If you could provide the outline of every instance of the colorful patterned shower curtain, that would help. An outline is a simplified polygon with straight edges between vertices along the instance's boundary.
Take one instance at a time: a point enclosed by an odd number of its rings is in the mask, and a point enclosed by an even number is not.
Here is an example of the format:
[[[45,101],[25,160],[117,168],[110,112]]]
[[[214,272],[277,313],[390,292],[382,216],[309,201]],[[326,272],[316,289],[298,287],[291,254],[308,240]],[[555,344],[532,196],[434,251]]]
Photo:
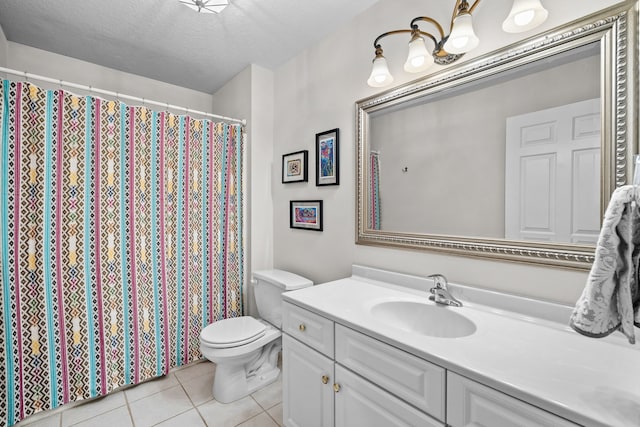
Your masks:
[[[30,414],[68,402],[102,395],[118,387],[164,374],[171,368],[200,358],[198,337],[202,327],[214,320],[242,315],[243,251],[243,132],[241,126],[195,119],[56,90],[43,90],[29,83],[0,81],[0,225],[0,425],[11,425]]]
[[[371,151],[370,156],[370,181],[369,185],[370,187],[369,223],[369,228],[373,230],[380,230],[381,225],[380,200],[379,182],[380,176],[379,153]]]

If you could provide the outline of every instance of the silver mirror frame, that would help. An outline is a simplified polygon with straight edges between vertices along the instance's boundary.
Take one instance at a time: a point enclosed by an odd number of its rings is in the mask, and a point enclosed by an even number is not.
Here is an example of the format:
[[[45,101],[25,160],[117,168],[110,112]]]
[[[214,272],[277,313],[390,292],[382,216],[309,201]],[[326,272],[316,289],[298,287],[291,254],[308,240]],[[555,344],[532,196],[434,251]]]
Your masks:
[[[357,184],[356,211],[356,244],[437,251],[451,254],[585,270],[589,269],[594,260],[594,247],[574,244],[557,244],[457,236],[393,232],[367,229],[368,208],[367,197],[367,167],[369,114],[434,93],[591,43],[598,42],[601,47],[602,157],[601,214],[605,209],[611,194],[616,188],[630,182],[633,154],[638,153],[638,33],[638,1],[632,0],[610,8],[464,63],[356,102]]]

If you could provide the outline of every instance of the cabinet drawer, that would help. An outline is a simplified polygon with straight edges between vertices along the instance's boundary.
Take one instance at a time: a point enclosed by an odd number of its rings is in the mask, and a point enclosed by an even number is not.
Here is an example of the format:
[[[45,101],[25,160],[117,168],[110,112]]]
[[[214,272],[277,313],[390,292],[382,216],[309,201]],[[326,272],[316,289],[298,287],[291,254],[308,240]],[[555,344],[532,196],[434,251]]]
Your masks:
[[[407,353],[403,351],[340,325],[336,325],[336,361],[341,364],[438,419],[444,422],[445,410],[445,369]]]
[[[283,305],[283,332],[292,336],[329,357],[334,358],[334,322],[309,311],[285,302]]]
[[[463,427],[472,425],[498,427],[578,427],[578,425],[531,405],[466,378],[451,372],[447,372],[447,402],[448,424],[453,427]]]
[[[352,427],[356,426],[377,427],[444,427],[444,425],[415,408],[404,402],[337,364],[335,370],[337,388],[335,398],[335,427]]]

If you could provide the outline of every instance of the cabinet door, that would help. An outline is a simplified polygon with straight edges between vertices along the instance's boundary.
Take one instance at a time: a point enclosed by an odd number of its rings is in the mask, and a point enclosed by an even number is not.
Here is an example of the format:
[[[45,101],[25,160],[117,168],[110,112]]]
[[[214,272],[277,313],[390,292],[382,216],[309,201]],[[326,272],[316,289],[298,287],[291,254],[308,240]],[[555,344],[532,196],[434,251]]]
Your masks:
[[[335,427],[408,427],[412,426],[429,427],[445,427],[441,423],[376,386],[341,366],[336,364],[335,369],[336,378],[335,409]]]
[[[564,427],[577,427],[577,425],[557,416],[519,400],[456,374],[447,372],[447,423],[453,427]]]
[[[286,427],[332,427],[334,422],[334,394],[333,390],[334,378],[334,364],[332,360],[292,338],[284,333],[283,338],[283,419]]]
[[[335,329],[336,341],[335,347],[336,353],[336,362],[432,416],[445,422],[445,370],[440,367],[370,337],[337,324]]]

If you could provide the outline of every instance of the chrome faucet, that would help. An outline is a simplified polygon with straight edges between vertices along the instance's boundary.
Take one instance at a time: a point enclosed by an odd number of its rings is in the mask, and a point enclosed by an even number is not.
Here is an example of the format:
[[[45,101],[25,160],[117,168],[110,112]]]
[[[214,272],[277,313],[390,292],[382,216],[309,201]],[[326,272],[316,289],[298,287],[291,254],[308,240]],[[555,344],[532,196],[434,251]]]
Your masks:
[[[461,307],[462,303],[451,295],[447,287],[447,280],[445,276],[441,274],[434,274],[427,277],[434,280],[434,285],[429,291],[432,295],[429,296],[429,299],[439,304],[448,305],[450,306]]]

